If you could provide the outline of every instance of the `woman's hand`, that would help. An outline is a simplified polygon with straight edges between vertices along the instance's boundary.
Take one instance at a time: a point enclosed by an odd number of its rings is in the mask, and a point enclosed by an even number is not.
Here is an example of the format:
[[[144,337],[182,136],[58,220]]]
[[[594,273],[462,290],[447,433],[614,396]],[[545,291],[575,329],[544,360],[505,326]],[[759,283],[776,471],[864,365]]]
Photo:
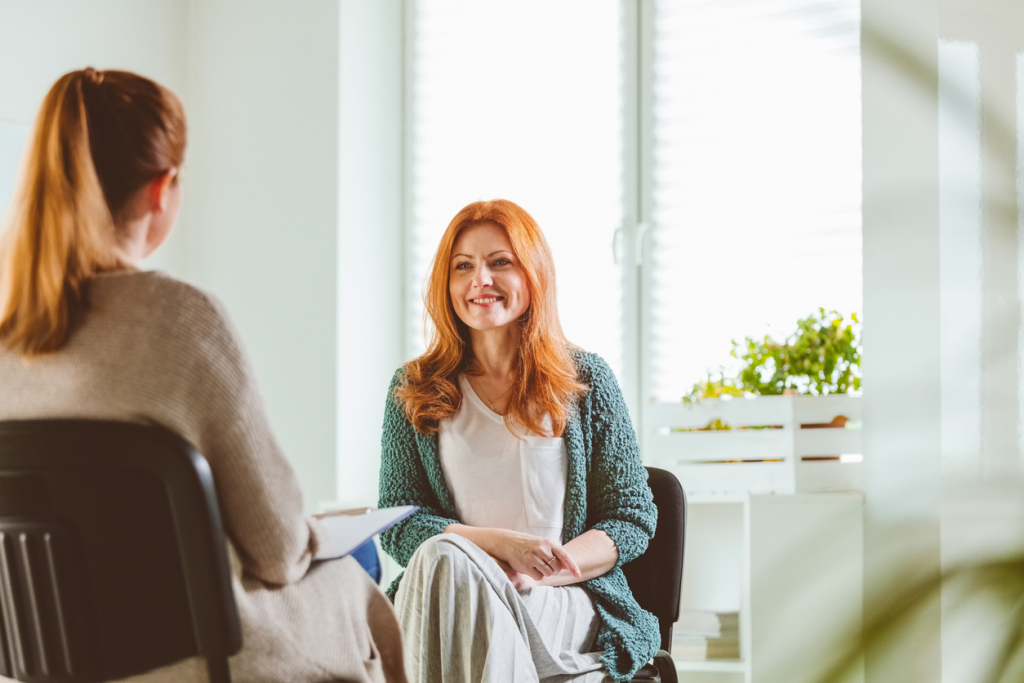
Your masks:
[[[603,530],[589,530],[559,549],[565,554],[570,556],[580,573],[575,573],[563,568],[539,580],[518,572],[506,562],[495,557],[495,561],[505,572],[510,581],[517,590],[539,586],[568,586],[592,579],[602,575],[614,567],[617,557],[617,549],[614,543]],[[550,563],[556,566],[560,563]]]
[[[550,540],[522,533],[508,532],[504,552],[499,552],[498,557],[506,562],[513,570],[538,582],[560,571],[565,568],[578,578],[580,570],[570,554],[563,549],[561,545]]]
[[[538,582],[527,576],[514,570],[505,562],[495,557],[491,556],[494,561],[503,571],[510,582],[516,590],[520,590],[533,587],[539,585]]]
[[[461,524],[453,524],[446,528],[445,532],[459,535],[471,541],[489,555],[507,564],[512,571],[538,581],[565,570],[573,577],[579,578],[581,574],[580,568],[572,556],[557,543],[549,540],[528,534],[501,529],[473,527]]]

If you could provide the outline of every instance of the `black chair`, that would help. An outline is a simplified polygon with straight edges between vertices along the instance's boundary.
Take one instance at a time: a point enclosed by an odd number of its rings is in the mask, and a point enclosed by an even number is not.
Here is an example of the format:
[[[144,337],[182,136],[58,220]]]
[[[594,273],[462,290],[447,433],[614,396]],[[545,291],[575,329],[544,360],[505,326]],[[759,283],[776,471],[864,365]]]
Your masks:
[[[211,682],[229,683],[228,657],[241,649],[242,640],[216,494],[207,461],[188,444],[163,429],[128,423],[79,420],[0,421],[0,674],[33,683],[103,681],[137,674],[198,655],[206,659]]]
[[[648,480],[658,512],[656,531],[645,553],[622,567],[634,597],[642,608],[654,614],[659,622],[661,633],[661,649],[651,664],[644,667],[635,674],[633,681],[677,683],[677,673],[670,655],[672,640],[672,629],[679,616],[686,525],[687,507],[685,493],[677,478],[671,472],[647,466]]]

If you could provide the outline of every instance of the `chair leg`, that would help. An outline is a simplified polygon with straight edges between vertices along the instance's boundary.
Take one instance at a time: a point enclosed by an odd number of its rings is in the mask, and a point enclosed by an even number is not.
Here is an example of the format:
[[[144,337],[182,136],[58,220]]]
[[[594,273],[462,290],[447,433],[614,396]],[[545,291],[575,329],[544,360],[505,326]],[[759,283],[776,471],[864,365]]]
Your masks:
[[[212,683],[231,683],[231,677],[229,664],[227,656],[215,656],[206,658],[209,682]]]
[[[663,650],[659,650],[655,656],[654,661],[660,675],[662,683],[678,683],[678,677],[674,662],[669,653]]]

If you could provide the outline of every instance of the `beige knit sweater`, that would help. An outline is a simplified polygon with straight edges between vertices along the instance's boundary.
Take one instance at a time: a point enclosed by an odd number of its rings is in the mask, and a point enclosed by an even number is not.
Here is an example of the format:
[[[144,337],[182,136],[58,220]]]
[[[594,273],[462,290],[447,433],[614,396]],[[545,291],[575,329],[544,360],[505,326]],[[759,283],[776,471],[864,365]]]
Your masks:
[[[234,681],[405,681],[399,627],[389,601],[352,558],[310,564],[326,530],[314,519],[305,518],[297,478],[271,432],[253,374],[235,332],[218,302],[204,292],[156,272],[127,272],[99,276],[89,283],[90,310],[63,350],[27,361],[19,354],[0,347],[0,420],[57,417],[113,419],[161,425],[188,440],[208,459],[217,487],[234,569],[234,585],[243,631],[243,649],[230,661]],[[205,663],[197,658],[132,679],[136,681],[206,681]]]

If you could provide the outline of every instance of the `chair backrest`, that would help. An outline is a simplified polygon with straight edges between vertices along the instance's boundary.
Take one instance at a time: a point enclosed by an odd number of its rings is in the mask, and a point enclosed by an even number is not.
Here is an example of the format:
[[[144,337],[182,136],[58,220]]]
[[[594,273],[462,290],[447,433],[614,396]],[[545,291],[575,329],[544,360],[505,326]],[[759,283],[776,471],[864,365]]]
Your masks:
[[[207,461],[183,440],[160,428],[128,423],[81,420],[0,421],[0,674],[24,681],[102,681],[138,674],[196,655],[206,656],[212,677],[227,680],[227,657],[241,649],[241,635],[216,493]]]
[[[671,652],[672,628],[679,616],[687,511],[685,492],[676,477],[669,471],[647,466],[648,480],[658,512],[657,527],[645,553],[622,567],[633,595],[641,607],[657,616],[661,632],[661,648]]]

